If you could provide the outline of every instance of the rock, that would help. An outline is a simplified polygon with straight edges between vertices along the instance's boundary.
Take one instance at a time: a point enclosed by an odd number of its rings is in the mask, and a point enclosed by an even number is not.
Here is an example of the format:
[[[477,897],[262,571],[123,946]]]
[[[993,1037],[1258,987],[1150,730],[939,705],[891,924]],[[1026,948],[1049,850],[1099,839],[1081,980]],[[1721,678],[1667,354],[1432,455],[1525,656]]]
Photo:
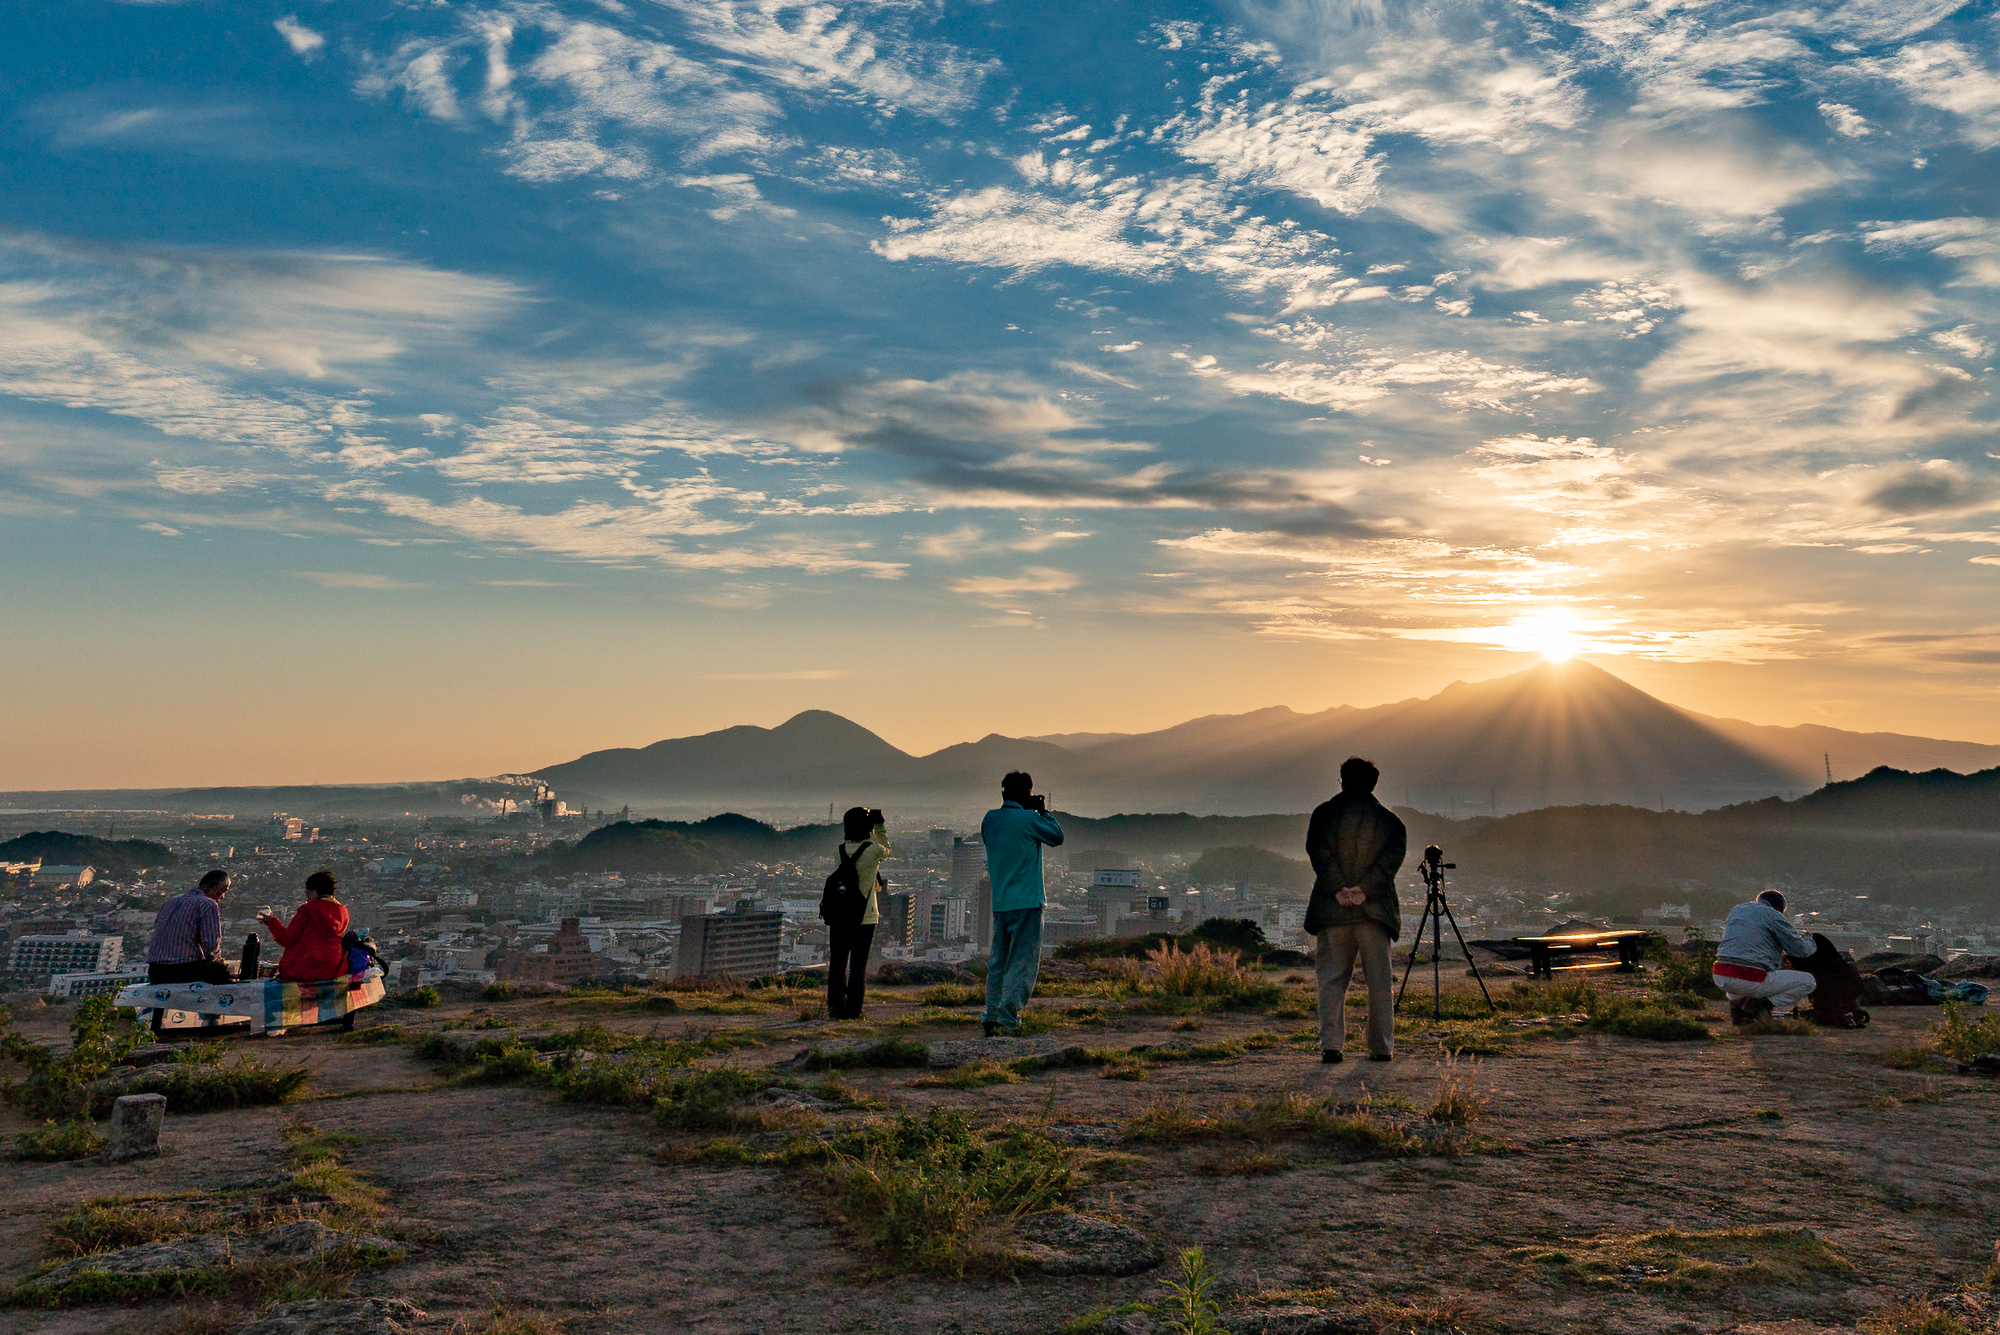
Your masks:
[[[1306,1306],[1283,1306],[1230,1312],[1224,1323],[1232,1335],[1371,1335],[1379,1328],[1376,1324],[1321,1308]]]
[[[1987,955],[1983,956],[1965,955],[1950,962],[1937,972],[1936,976],[1949,979],[1972,978],[2000,978],[2000,956]]]
[[[117,1163],[160,1155],[159,1137],[163,1127],[167,1100],[159,1093],[125,1095],[115,1100],[102,1157],[104,1163]]]
[[[486,1043],[500,1046],[531,1045],[533,1041],[554,1033],[553,1028],[501,1028],[447,1030],[434,1033],[425,1040],[426,1044],[444,1048],[454,1059],[471,1060],[476,1050]]]
[[[798,1109],[817,1113],[838,1111],[841,1105],[799,1090],[782,1088],[772,1088],[759,1091],[744,1101],[747,1106]]]
[[[428,1321],[427,1314],[402,1299],[373,1297],[360,1299],[322,1299],[274,1305],[237,1335],[404,1335],[421,1330]]]
[[[1905,969],[1926,975],[1943,967],[1945,962],[1942,958],[1931,954],[1906,954],[1881,950],[1862,957],[1855,962],[1858,970],[1864,974],[1870,974],[1886,968]]]
[[[1158,1319],[1150,1313],[1136,1312],[1116,1315],[1106,1318],[1102,1326],[1105,1335],[1156,1335],[1163,1329]]]
[[[928,1045],[928,1064],[933,1068],[952,1068],[984,1060],[1007,1062],[1026,1057],[1038,1058],[1056,1065],[1083,1059],[1087,1054],[1084,1046],[1072,1039],[1045,1035],[1023,1038],[998,1037],[940,1041]]]
[[[60,1287],[85,1272],[100,1271],[119,1276],[135,1277],[176,1272],[202,1272],[236,1267],[317,1259],[339,1251],[364,1248],[401,1252],[400,1244],[381,1237],[340,1232],[314,1220],[301,1220],[246,1236],[223,1233],[199,1235],[167,1242],[146,1244],[77,1258],[23,1284],[18,1291],[28,1295]]]
[[[1027,1216],[1016,1226],[1015,1256],[1030,1267],[1050,1275],[1096,1275],[1129,1276],[1160,1265],[1163,1253],[1142,1234],[1128,1226],[1093,1217],[1059,1212],[1051,1212]]]
[[[177,1060],[178,1050],[174,1045],[155,1043],[141,1046],[128,1053],[116,1063],[118,1067],[141,1068]]]
[[[2000,1076],[2000,1054],[1981,1054],[1968,1063],[1957,1063],[1957,1071],[1961,1074],[1992,1076]]]
[[[1056,1143],[1077,1148],[1107,1149],[1116,1147],[1123,1139],[1121,1130],[1113,1126],[1075,1124],[1071,1125],[1045,1126],[1041,1130],[1043,1135]]]

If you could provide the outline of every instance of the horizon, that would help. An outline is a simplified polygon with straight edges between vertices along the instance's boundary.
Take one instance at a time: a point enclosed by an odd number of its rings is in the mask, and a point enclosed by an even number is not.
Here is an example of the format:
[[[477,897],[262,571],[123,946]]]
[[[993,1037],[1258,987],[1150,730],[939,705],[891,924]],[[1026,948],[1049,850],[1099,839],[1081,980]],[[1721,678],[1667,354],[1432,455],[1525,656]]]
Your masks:
[[[2000,498],[1992,380],[1997,316],[1992,27],[1973,11],[1547,10],[1510,5],[1185,4],[1146,12],[1051,6],[512,3],[204,6],[105,2],[81,25],[74,6],[26,0],[5,12],[8,194],[0,203],[0,547],[10,573],[4,783],[18,790],[388,782],[416,773],[483,775],[825,708],[920,756],[972,736],[1152,731],[1206,715],[1394,704],[1545,661],[1589,661],[1676,707],[1721,719],[2000,743]]]

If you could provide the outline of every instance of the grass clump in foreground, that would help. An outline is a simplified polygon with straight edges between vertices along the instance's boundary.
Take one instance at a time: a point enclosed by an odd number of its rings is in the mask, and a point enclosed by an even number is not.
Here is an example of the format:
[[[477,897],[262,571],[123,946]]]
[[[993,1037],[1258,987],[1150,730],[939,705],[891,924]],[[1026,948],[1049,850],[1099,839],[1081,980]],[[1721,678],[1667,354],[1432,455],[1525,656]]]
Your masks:
[[[62,1055],[11,1030],[12,1014],[0,1009],[0,1055],[26,1068],[26,1078],[0,1083],[0,1095],[37,1120],[70,1120],[90,1116],[93,1100],[91,1085],[105,1076],[123,1057],[149,1039],[133,1022],[129,1013],[120,1013],[107,995],[84,1000],[70,1022],[71,1047]]]
[[[928,1047],[925,1043],[907,1039],[885,1039],[875,1043],[853,1047],[811,1051],[803,1063],[808,1069],[907,1068],[927,1066],[929,1060]]]
[[[1862,1335],[1978,1335],[1974,1328],[1963,1320],[1927,1301],[1917,1300],[1897,1304],[1863,1319],[1856,1328]]]
[[[1943,1071],[1952,1062],[1968,1062],[1982,1054],[2000,1051],[2000,1014],[1982,1015],[1963,1002],[1943,1002],[1927,1039],[1892,1047],[1883,1054],[1882,1063],[1894,1069]]]
[[[1170,1297],[1167,1307],[1167,1330],[1175,1335],[1228,1335],[1221,1323],[1222,1309],[1215,1295],[1219,1280],[1201,1248],[1194,1247],[1177,1252],[1178,1277],[1165,1281]]]
[[[1125,1128],[1128,1140],[1189,1141],[1208,1139],[1233,1139],[1265,1142],[1283,1139],[1302,1139],[1332,1147],[1349,1159],[1450,1156],[1479,1151],[1486,1143],[1470,1133],[1470,1122],[1479,1109],[1465,1097],[1440,1101],[1448,1116],[1465,1116],[1461,1123],[1416,1113],[1405,1104],[1383,1100],[1344,1102],[1293,1092],[1210,1114],[1190,1112],[1184,1103],[1156,1105],[1135,1117]]]
[[[1145,1008],[1173,1013],[1210,1008],[1259,1008],[1279,1005],[1284,999],[1284,990],[1260,972],[1246,966],[1240,953],[1198,941],[1185,950],[1175,941],[1162,941],[1149,950],[1143,960],[1116,958],[1104,960],[1101,967]]]
[[[441,1004],[442,998],[438,989],[430,985],[424,985],[403,993],[398,999],[398,1004],[406,1008],[417,1009],[435,1008]]]
[[[1738,1285],[1801,1284],[1815,1275],[1850,1272],[1853,1264],[1810,1230],[1751,1227],[1695,1232],[1669,1230],[1633,1235],[1610,1235],[1566,1241],[1559,1249],[1518,1249],[1512,1254],[1535,1267],[1545,1278],[1596,1287],[1653,1289],[1707,1295]]]
[[[102,1152],[105,1143],[88,1120],[77,1119],[66,1121],[48,1120],[43,1126],[17,1134],[7,1157],[16,1161],[67,1162],[94,1157]]]
[[[949,1274],[1007,1268],[1007,1253],[999,1238],[1007,1221],[1054,1206],[1072,1181],[1076,1155],[1036,1132],[1016,1129],[995,1136],[979,1131],[963,1113],[935,1106],[922,1116],[908,1114],[869,1125],[834,1139],[815,1175],[839,1222],[866,1247],[910,1268]]]

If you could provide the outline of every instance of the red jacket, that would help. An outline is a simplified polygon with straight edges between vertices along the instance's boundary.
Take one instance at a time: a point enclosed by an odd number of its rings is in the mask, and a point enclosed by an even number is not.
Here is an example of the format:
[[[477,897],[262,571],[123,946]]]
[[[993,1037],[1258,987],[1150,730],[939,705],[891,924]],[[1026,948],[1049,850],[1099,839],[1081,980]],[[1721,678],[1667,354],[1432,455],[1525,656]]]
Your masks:
[[[278,979],[289,982],[322,982],[345,976],[348,972],[341,940],[349,925],[349,913],[346,906],[333,899],[313,899],[301,905],[288,925],[272,918],[265,923],[273,937],[284,949],[277,971]]]

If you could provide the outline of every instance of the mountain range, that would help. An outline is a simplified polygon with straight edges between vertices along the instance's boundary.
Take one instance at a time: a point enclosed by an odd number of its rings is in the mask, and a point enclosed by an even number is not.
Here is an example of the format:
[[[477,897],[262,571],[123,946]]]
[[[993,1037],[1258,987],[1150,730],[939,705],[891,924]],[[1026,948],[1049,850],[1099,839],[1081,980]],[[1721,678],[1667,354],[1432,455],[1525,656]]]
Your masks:
[[[1365,754],[1382,766],[1384,799],[1441,813],[1490,815],[1585,803],[1697,810],[1819,788],[1830,764],[1841,778],[1883,767],[1970,770],[2000,765],[2000,746],[1808,726],[1785,728],[1707,717],[1660,701],[1592,663],[1570,660],[1479,683],[1455,683],[1434,696],[1367,708],[1344,706],[1306,715],[1281,706],[1235,715],[1214,715],[1144,734],[1092,733],[1012,738],[996,734],[920,756],[902,751],[857,723],[825,711],[805,711],[775,728],[740,726],[637,748],[603,750],[532,772],[562,793],[589,794],[591,802],[666,805],[862,802],[937,810],[984,805],[1009,769],[1027,769],[1063,809],[1081,814],[1176,810],[1228,815],[1306,810],[1336,789],[1338,764],[1350,754]]]

